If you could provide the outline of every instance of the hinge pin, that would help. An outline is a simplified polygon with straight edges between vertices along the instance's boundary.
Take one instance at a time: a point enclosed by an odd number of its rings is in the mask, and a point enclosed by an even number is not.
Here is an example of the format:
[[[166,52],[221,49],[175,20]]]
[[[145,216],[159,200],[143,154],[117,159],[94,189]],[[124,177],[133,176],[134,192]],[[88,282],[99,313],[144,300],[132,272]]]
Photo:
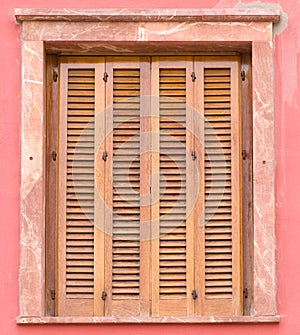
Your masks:
[[[53,81],[56,82],[57,82],[58,78],[58,74],[57,69],[53,69]]]
[[[103,290],[101,297],[101,299],[105,301],[107,297],[107,293],[104,291]]]
[[[245,81],[246,77],[246,73],[245,70],[242,70],[241,73],[241,77],[242,81]]]
[[[107,82],[108,75],[107,72],[104,72],[103,78],[104,82]]]
[[[52,151],[52,152],[51,156],[53,161],[56,161],[57,155],[56,151]]]
[[[198,297],[197,292],[196,290],[192,290],[192,297],[195,301]]]
[[[242,159],[245,160],[246,160],[247,154],[246,150],[242,150]]]
[[[51,290],[50,293],[52,301],[53,299],[54,301],[56,297],[56,293],[55,290]]]
[[[192,72],[191,77],[193,82],[195,82],[196,79],[195,72]]]
[[[105,150],[105,153],[104,151],[102,157],[103,161],[106,161],[108,156],[108,154]]]

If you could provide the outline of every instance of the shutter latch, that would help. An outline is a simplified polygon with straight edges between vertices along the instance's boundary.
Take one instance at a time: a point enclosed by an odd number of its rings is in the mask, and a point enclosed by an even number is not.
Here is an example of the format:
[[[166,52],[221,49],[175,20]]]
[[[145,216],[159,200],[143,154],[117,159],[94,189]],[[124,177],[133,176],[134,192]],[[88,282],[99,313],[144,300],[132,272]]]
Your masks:
[[[195,82],[196,79],[195,72],[192,72],[191,77],[193,82]]]
[[[191,156],[192,156],[192,160],[196,160],[197,157],[195,151],[192,151]]]
[[[102,157],[103,161],[106,161],[108,156],[108,153],[105,151],[104,150]]]
[[[104,291],[103,290],[101,297],[101,299],[105,301],[107,297],[107,293]]]
[[[196,290],[192,290],[192,297],[195,301],[198,297],[198,295]]]

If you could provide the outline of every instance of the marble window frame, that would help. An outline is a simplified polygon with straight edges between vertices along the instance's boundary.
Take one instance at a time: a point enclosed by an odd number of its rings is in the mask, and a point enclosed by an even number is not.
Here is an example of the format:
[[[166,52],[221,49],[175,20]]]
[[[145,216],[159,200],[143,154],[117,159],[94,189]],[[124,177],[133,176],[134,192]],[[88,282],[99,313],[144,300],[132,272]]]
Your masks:
[[[20,228],[19,314],[17,320],[18,324],[39,323],[107,323],[122,322],[143,323],[162,322],[167,323],[178,322],[201,323],[220,322],[279,322],[276,307],[275,204],[274,178],[275,174],[274,125],[274,59],[273,23],[278,22],[280,18],[280,11],[273,9],[163,9],[159,10],[101,9],[90,10],[54,9],[15,9],[15,18],[21,25],[22,80],[21,125],[21,205]],[[253,172],[254,264],[253,309],[250,316],[228,317],[197,317],[180,319],[169,317],[152,318],[64,317],[45,317],[45,156],[46,152],[45,137],[46,128],[45,105],[45,66],[47,52],[74,51],[92,51],[96,52],[122,49],[125,45],[134,49],[140,45],[155,51],[155,46],[161,43],[175,44],[185,50],[190,45],[209,46],[208,51],[217,50],[232,50],[250,47],[252,56],[253,129]]]

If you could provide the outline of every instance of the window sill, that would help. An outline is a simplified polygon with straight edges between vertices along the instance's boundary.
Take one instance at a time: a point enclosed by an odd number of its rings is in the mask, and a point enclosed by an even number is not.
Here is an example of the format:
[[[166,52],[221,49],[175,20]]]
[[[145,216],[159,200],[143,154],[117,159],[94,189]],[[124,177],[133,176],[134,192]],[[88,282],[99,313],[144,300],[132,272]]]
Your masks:
[[[99,324],[104,323],[108,324],[119,323],[133,323],[137,324],[141,323],[145,324],[146,323],[150,324],[151,323],[180,323],[185,324],[187,323],[192,324],[201,323],[205,324],[226,323],[277,323],[281,320],[279,315],[273,315],[271,316],[254,316],[212,317],[208,316],[194,317],[181,317],[183,318],[177,317],[21,317],[17,317],[17,324],[21,325],[28,324]]]

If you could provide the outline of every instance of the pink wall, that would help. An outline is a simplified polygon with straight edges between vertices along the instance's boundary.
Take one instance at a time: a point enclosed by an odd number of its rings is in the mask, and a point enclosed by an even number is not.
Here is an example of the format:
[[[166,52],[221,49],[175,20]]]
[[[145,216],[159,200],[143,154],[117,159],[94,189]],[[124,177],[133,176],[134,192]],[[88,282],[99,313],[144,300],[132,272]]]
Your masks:
[[[249,334],[300,334],[300,323],[299,319],[300,309],[300,251],[300,203],[298,204],[300,192],[300,115],[300,35],[299,19],[300,15],[300,0],[270,0],[273,4],[277,3],[288,16],[288,25],[285,30],[276,36],[275,68],[276,80],[276,104],[275,113],[277,169],[276,184],[277,222],[276,220],[277,247],[278,310],[282,320],[279,324],[257,325],[129,325],[61,326],[57,325],[39,326],[17,326],[15,321],[18,311],[19,217],[20,159],[20,125],[20,29],[14,22],[13,11],[15,7],[62,7],[59,0],[46,1],[36,0],[1,0],[0,17],[0,35],[2,42],[0,56],[0,141],[1,148],[0,181],[0,270],[0,335],[13,334],[58,334],[60,330],[66,335],[71,334],[79,328],[81,333],[95,334],[100,332],[112,334],[152,334],[163,331],[175,334],[227,334]],[[143,7],[147,8],[166,7],[206,8],[215,7],[234,7],[238,0],[193,0],[177,1],[167,0],[112,0],[108,2],[103,0],[63,0],[64,7],[83,7],[87,8],[104,7]],[[245,4],[252,2],[245,0],[240,0]]]

